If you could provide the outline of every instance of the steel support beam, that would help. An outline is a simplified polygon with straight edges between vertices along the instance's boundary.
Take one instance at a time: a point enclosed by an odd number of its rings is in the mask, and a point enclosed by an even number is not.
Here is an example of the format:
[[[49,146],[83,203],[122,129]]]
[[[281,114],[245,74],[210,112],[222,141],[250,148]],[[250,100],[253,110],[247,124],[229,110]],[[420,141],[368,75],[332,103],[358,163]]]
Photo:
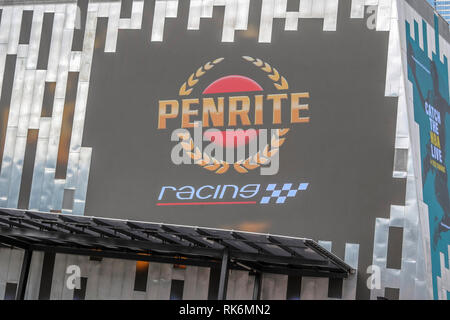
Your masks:
[[[140,261],[186,265],[206,267],[212,267],[219,264],[221,260],[216,260],[205,257],[181,257],[178,255],[165,255],[167,256],[151,254],[151,255],[128,252],[122,252],[111,250],[101,250],[101,251],[85,249],[65,247],[51,246],[33,245],[32,248],[35,251],[48,252],[66,254],[94,257]]]
[[[0,235],[0,242],[11,246],[26,250],[27,249],[29,248],[29,244],[23,241],[16,239],[12,237],[5,236],[1,234]]]
[[[228,250],[224,250],[222,259],[220,275],[219,283],[218,296],[218,300],[226,300],[227,287],[228,283],[229,267],[228,268],[229,262],[229,254]]]
[[[31,263],[33,251],[28,249],[29,250],[25,250],[24,255],[21,271],[16,295],[16,300],[24,300],[25,298],[26,289],[28,280]]]
[[[253,300],[260,300],[261,298],[262,279],[262,275],[260,272],[256,272],[255,275],[254,287],[253,292]]]
[[[178,245],[173,245],[157,243],[154,243],[150,241],[144,241],[128,240],[113,238],[106,238],[87,236],[57,233],[34,230],[26,230],[14,228],[0,228],[0,234],[10,237],[19,236],[27,236],[42,240],[49,239],[58,240],[76,243],[86,243],[93,246],[99,245],[102,246],[120,246],[125,247],[127,246],[141,249],[142,250],[146,250],[166,252],[176,252],[182,255],[189,255],[208,256],[216,258],[221,258],[220,251],[215,249],[190,247]]]

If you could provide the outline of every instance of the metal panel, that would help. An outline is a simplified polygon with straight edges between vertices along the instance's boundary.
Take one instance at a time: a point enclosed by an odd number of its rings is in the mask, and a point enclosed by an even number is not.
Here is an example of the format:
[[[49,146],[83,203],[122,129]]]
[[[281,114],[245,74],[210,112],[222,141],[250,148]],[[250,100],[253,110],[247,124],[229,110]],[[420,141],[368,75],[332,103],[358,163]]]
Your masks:
[[[10,32],[12,19],[13,17],[13,13],[14,7],[10,6],[9,6],[2,8],[2,17],[0,25],[0,43],[3,44],[8,44],[9,40],[9,36]]]
[[[81,265],[80,267],[78,256],[72,255],[67,255],[67,258],[65,262],[64,278],[63,279],[64,282],[62,287],[61,298],[63,300],[73,300],[74,296],[74,289],[69,288],[67,285],[68,277],[72,274],[67,274],[66,272],[68,267],[70,266],[74,266],[79,267],[81,272]],[[80,286],[81,284],[81,279],[79,279],[80,281]]]
[[[301,291],[300,300],[324,300],[328,298],[328,279],[312,277],[302,277],[301,287]]]
[[[11,253],[12,250],[8,248],[0,248],[0,300],[4,300],[4,296],[6,287],[6,283],[8,282],[8,278],[9,264]]]
[[[356,300],[356,288],[358,277],[358,268],[359,244],[346,244],[345,251],[345,261],[350,265],[356,270],[354,274],[349,275],[349,278],[343,280],[343,285],[342,300]]]
[[[30,198],[29,208],[33,210],[38,210],[41,206],[41,194],[44,181],[45,168],[46,158],[48,147],[51,124],[51,118],[41,118],[39,125],[39,133],[36,152],[35,166],[33,172],[33,177]]]
[[[24,251],[22,250],[12,249],[10,254],[8,271],[7,280],[8,283],[13,283],[17,284],[19,281],[20,273],[24,255]]]
[[[133,297],[134,286],[136,269],[136,262],[134,261],[124,261],[124,275],[123,286],[121,294],[121,299],[127,300],[131,300]]]
[[[198,277],[199,267],[195,266],[187,266],[186,268],[183,295],[183,300],[196,300],[198,294],[197,289]]]
[[[124,282],[126,269],[126,265],[124,260],[115,260],[112,266],[112,273],[110,281],[111,283],[110,292],[108,298],[109,299],[117,300],[121,298]]]
[[[262,283],[261,300],[285,300],[287,291],[287,283],[288,277],[283,275],[269,274],[264,273],[263,276]]]
[[[88,300],[97,300],[100,298],[99,293],[99,284],[100,286],[99,280],[100,276],[101,262],[97,261],[90,261],[88,274],[88,278],[86,291],[86,295],[85,299]]]
[[[50,50],[48,58],[47,75],[47,81],[56,81],[58,74],[58,67],[61,47],[61,43],[63,34],[65,14],[63,13],[58,13],[54,15],[54,21],[51,41]]]
[[[197,284],[196,288],[197,288],[196,296],[195,300],[207,300],[208,296],[208,292],[210,275],[210,268],[199,267],[198,269],[197,278]]]
[[[55,254],[55,261],[52,281],[51,288],[50,296],[50,300],[59,300],[64,299],[63,292],[65,288],[66,284],[65,282],[66,278],[66,271],[68,263],[67,264],[69,255],[63,254]]]
[[[121,6],[121,1],[110,2],[109,12],[109,16],[107,30],[105,46],[105,52],[116,52],[117,39],[118,35],[119,25]]]
[[[235,280],[235,286],[234,290],[233,299],[238,300],[251,300],[253,291],[249,291],[249,272],[247,271],[243,271],[235,270],[233,271],[236,275]]]
[[[17,6],[17,5],[13,7],[13,11],[11,21],[8,43],[8,54],[17,54],[18,50],[19,41],[20,35],[20,31],[22,22],[23,10],[23,6]]]
[[[151,40],[153,42],[159,42],[163,41],[164,27],[166,17],[166,13],[167,1],[157,0],[155,2],[155,11],[154,15],[152,31]]]
[[[152,300],[158,300],[160,284],[161,280],[161,267],[162,265],[158,263],[150,263],[149,268],[149,273],[147,285],[147,299]]]
[[[101,300],[105,300],[110,298],[113,279],[112,277],[113,273],[113,267],[116,261],[114,259],[110,259],[106,258],[101,261],[100,265],[100,269],[98,275],[98,294],[97,299]]]
[[[42,252],[34,251],[32,257],[30,269],[30,272],[27,284],[26,285],[26,289],[25,300],[37,300],[39,295],[39,291],[42,272],[43,262],[44,253]]]
[[[168,300],[170,296],[171,282],[172,281],[173,265],[169,264],[161,264],[161,274],[160,282],[158,290],[158,294],[157,299],[160,300]]]

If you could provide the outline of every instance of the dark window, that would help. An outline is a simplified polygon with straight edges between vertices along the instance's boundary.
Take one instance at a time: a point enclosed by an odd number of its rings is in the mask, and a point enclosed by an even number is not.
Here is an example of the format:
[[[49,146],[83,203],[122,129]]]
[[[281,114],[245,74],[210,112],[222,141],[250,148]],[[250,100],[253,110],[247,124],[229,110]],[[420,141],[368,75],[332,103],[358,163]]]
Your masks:
[[[329,281],[328,292],[328,296],[329,298],[340,299],[342,298],[343,283],[343,279],[335,278],[330,278]]]
[[[394,164],[394,171],[398,171],[403,172],[407,171],[408,153],[408,149],[395,149]]]
[[[54,82],[46,82],[45,85],[41,113],[41,117],[51,117],[52,115],[54,100],[56,87],[56,83]]]
[[[16,55],[7,55],[6,57],[4,73],[3,78],[3,84],[1,89],[0,102],[0,168],[1,168],[5,143],[7,126],[13,85],[15,73],[16,59]]]
[[[42,27],[41,38],[38,57],[37,68],[39,70],[47,70],[50,48],[53,26],[54,17],[54,13],[44,13],[43,23]]]
[[[27,143],[24,158],[20,189],[19,195],[18,206],[19,209],[28,209],[29,205],[33,173],[36,154],[37,145],[38,137],[39,130],[32,129],[28,130]]]
[[[287,0],[287,12],[299,12],[300,4],[300,0]]]
[[[392,185],[393,189],[392,194],[392,202],[390,202],[394,205],[405,206],[405,202],[406,186],[407,179],[405,178],[394,178],[396,179],[392,179]]]
[[[43,265],[42,270],[40,286],[39,293],[39,300],[49,300],[50,298],[53,274],[55,259],[55,254],[46,252],[44,255]]]
[[[217,300],[218,298],[218,293],[220,277],[220,269],[218,268],[211,268],[210,271],[210,275],[208,293],[208,300]]]
[[[403,232],[403,228],[395,227],[390,227],[389,230],[388,242],[387,263],[387,268],[397,269],[401,269],[402,248]]]
[[[301,277],[299,276],[288,276],[288,280],[287,295],[286,299],[289,300],[298,300],[300,299],[301,285]]]
[[[137,261],[136,264],[136,270],[135,281],[134,290],[137,291],[146,292],[147,290],[148,273],[149,269],[149,263],[147,262],[141,261]]]
[[[83,277],[80,279],[81,283],[81,288],[79,289],[74,289],[74,295],[73,300],[85,300],[87,284],[87,278]]]
[[[4,300],[15,300],[16,298],[17,284],[15,283],[6,283],[6,286]]]
[[[184,282],[183,280],[172,280],[171,285],[170,300],[182,300],[183,296]]]
[[[73,122],[74,118],[75,106],[78,84],[78,73],[70,72],[68,75],[67,85],[63,115],[59,144],[56,169],[55,176],[56,179],[66,179],[66,174],[70,148],[70,144],[72,133]]]
[[[133,1],[131,0],[122,0],[121,6],[121,10],[120,17],[123,18],[129,18],[131,17],[132,9],[132,5]]]
[[[74,209],[73,208],[74,198],[75,190],[64,189],[63,202],[63,209],[70,210]]]
[[[77,3],[77,14],[73,39],[72,46],[72,51],[82,51],[83,47],[84,38],[86,22],[87,15],[88,5],[89,0],[78,0]]]
[[[95,261],[100,262],[104,259],[101,257],[95,256],[91,256],[90,259],[90,261]]]
[[[29,44],[33,15],[33,11],[24,10],[23,13],[22,22],[21,27],[19,40],[19,44]]]
[[[386,287],[385,290],[385,298],[389,300],[399,300],[399,291],[401,291],[397,288],[390,288]]]

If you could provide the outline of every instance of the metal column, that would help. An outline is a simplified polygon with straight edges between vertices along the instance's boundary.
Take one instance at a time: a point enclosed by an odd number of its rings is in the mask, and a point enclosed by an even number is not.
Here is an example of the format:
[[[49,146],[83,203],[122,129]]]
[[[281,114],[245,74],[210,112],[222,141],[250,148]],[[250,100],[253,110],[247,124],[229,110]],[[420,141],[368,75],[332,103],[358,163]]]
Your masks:
[[[254,287],[253,292],[253,300],[260,300],[261,298],[261,293],[262,279],[262,275],[260,272],[256,272],[255,275]]]
[[[26,289],[28,280],[31,263],[32,255],[33,251],[29,249],[26,249],[24,255],[21,271],[16,295],[16,300],[24,300],[25,298]]]
[[[228,282],[228,278],[229,270],[228,266],[229,260],[229,254],[228,250],[225,250],[223,254],[221,266],[218,295],[218,300],[225,300],[226,298],[226,294]]]

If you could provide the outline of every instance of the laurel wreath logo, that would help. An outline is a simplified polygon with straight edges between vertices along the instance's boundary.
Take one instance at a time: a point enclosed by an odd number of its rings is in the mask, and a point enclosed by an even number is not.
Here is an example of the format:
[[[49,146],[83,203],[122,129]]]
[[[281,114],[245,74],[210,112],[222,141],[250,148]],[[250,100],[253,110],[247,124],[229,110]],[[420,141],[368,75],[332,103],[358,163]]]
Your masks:
[[[186,96],[190,95],[193,90],[193,89],[198,82],[199,82],[199,78],[200,78],[208,71],[214,68],[217,64],[221,63],[224,59],[225,58],[218,58],[218,59],[208,62],[199,68],[195,73],[191,74],[187,81],[183,84],[179,91],[179,95],[182,96]]]
[[[286,79],[282,76],[280,74],[276,69],[266,62],[265,62],[258,58],[255,58],[247,56],[245,56],[241,57],[247,61],[252,63],[263,71],[268,74],[268,78],[274,82],[274,85],[277,90],[285,90],[289,89],[289,85]]]
[[[253,63],[257,67],[267,74],[268,78],[273,82],[276,89],[280,91],[289,89],[289,85],[287,81],[284,76],[280,75],[276,68],[258,58],[255,58],[247,56],[243,56],[242,58],[249,62]],[[202,66],[195,72],[190,75],[186,82],[184,82],[179,91],[179,96],[187,96],[191,94],[194,88],[199,81],[202,76],[206,74],[207,71],[209,71],[222,62],[226,58],[220,58],[208,62]]]
[[[241,160],[234,163],[229,163],[225,161],[216,159],[209,156],[205,153],[202,154],[198,147],[194,147],[194,142],[191,136],[188,132],[178,134],[178,137],[182,140],[181,145],[189,157],[194,160],[194,163],[209,171],[215,172],[217,174],[224,174],[232,167],[239,173],[245,174],[252,170],[259,168],[262,165],[269,163],[270,159],[279,152],[279,148],[284,144],[286,138],[281,138],[288,133],[290,129],[286,128],[287,129],[279,129],[275,130],[271,137],[271,142],[261,151],[250,157],[245,160]]]
[[[203,153],[196,147],[190,133],[177,134],[181,140],[182,147],[195,163],[207,170],[219,174],[223,174],[227,172],[232,168],[239,173],[245,174],[260,167],[262,165],[269,163],[271,158],[279,152],[279,148],[284,144],[286,138],[282,138],[291,130],[287,128],[285,129],[279,129],[275,130],[271,137],[271,142],[265,148],[254,155],[249,157],[245,160],[241,160],[234,163],[229,163],[222,160],[218,160]],[[267,74],[268,78],[273,82],[276,90],[285,90],[289,89],[289,85],[286,79],[274,68],[269,64],[258,58],[254,58],[247,56],[241,57],[249,62],[253,63],[257,67]],[[202,76],[222,62],[225,58],[220,58],[208,62],[199,68],[184,82],[179,91],[179,96],[186,96],[190,95]]]

